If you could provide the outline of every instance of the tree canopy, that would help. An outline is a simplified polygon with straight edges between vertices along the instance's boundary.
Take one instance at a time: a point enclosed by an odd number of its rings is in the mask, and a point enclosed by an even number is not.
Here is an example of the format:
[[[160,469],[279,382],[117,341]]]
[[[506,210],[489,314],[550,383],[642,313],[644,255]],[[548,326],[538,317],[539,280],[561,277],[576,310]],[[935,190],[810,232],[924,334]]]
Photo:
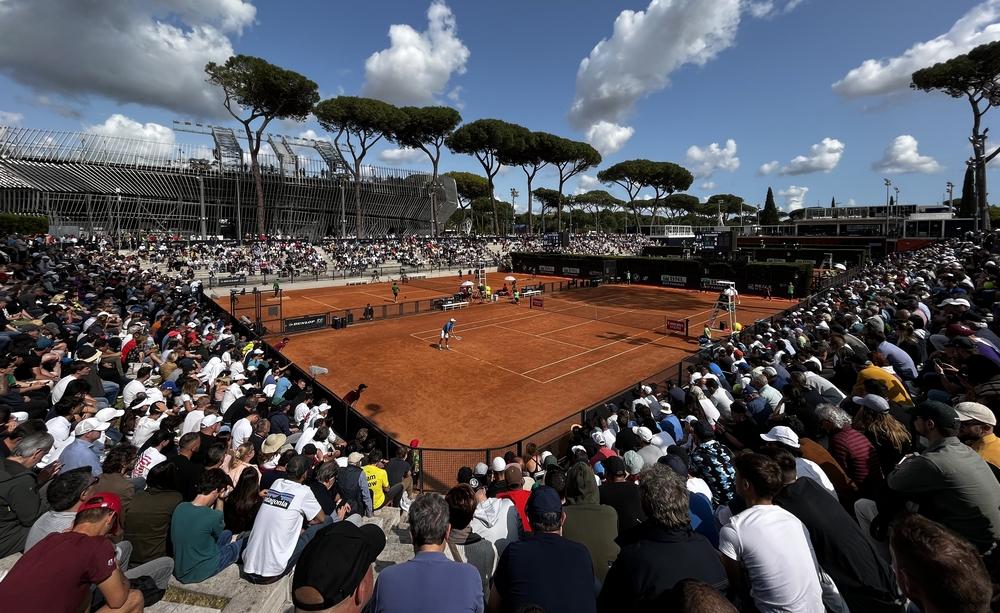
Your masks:
[[[575,175],[599,164],[602,159],[599,153],[590,144],[554,136],[547,145],[548,161],[557,168],[559,174],[558,189],[560,196],[557,206],[557,214],[558,218],[557,225],[558,230],[562,231],[562,222],[561,218],[564,188],[566,182]]]
[[[437,183],[441,150],[448,136],[450,136],[461,122],[461,115],[456,109],[444,106],[430,106],[428,107],[404,107],[400,109],[402,119],[397,126],[394,138],[399,145],[422,150],[427,155],[432,165],[432,193],[435,197],[432,208],[432,226],[434,236],[438,231],[438,210],[440,206],[437,190]]]
[[[204,67],[209,82],[223,89],[224,95],[224,107],[244,128],[248,142],[252,173],[255,179],[257,202],[257,234],[266,234],[266,213],[261,174],[258,157],[264,131],[273,119],[290,119],[303,122],[319,99],[317,84],[301,74],[272,64],[261,58],[245,55],[236,55],[228,58],[223,65],[211,61]]]
[[[525,174],[527,181],[527,207],[529,232],[533,232],[533,200],[532,185],[535,177],[540,170],[549,164],[553,144],[560,137],[544,132],[519,132],[510,143],[510,148],[503,154],[507,164],[519,166]]]
[[[509,161],[507,156],[516,150],[519,139],[527,138],[527,130],[518,125],[496,119],[481,119],[466,124],[454,131],[446,140],[446,144],[453,152],[470,155],[476,158],[484,169],[489,186],[489,197],[493,207],[494,232],[499,234],[499,223],[493,186],[493,180],[501,167]]]
[[[743,198],[732,194],[716,194],[708,198],[705,204],[705,215],[716,217],[720,212],[722,216],[722,222],[724,225],[730,216],[741,216],[746,208]]]
[[[450,177],[455,180],[460,203],[464,202],[463,208],[472,201],[479,198],[486,198],[489,193],[489,184],[486,178],[473,173],[457,171],[444,173],[444,176]]]
[[[314,107],[313,112],[321,126],[326,130],[336,134],[335,142],[339,144],[341,138],[345,139],[346,145],[352,158],[355,183],[356,234],[359,239],[365,237],[363,210],[360,193],[361,164],[371,147],[384,138],[391,139],[398,133],[406,120],[405,116],[399,108],[376,99],[348,96],[339,96],[334,98],[321,101]]]
[[[773,192],[771,187],[769,187],[767,193],[763,209],[760,214],[760,225],[776,225],[780,223],[780,216],[774,198]]]

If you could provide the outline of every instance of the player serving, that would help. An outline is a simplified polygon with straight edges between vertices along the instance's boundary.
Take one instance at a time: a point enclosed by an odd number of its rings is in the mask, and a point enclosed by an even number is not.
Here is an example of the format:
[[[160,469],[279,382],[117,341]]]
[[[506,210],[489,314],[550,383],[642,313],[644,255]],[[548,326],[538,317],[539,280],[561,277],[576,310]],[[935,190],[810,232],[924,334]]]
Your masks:
[[[438,345],[439,350],[445,349],[450,350],[449,341],[453,330],[456,324],[456,318],[452,318],[441,328],[440,339]]]

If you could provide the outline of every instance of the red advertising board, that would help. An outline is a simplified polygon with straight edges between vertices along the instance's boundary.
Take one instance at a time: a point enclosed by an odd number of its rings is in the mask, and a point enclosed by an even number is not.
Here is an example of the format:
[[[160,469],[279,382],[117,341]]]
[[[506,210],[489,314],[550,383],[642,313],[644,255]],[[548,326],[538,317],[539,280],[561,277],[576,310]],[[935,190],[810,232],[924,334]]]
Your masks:
[[[673,320],[667,319],[667,329],[671,331],[686,333],[687,331],[687,325],[685,320]]]
[[[530,304],[531,308],[544,308],[544,302],[543,298],[539,297],[531,297],[531,301]]]

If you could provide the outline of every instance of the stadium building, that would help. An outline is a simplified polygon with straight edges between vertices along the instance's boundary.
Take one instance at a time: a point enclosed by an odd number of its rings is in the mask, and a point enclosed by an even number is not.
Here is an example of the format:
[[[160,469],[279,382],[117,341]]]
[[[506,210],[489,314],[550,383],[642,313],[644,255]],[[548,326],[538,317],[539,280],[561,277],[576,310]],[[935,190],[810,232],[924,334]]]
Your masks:
[[[0,211],[47,216],[55,234],[146,234],[233,238],[257,232],[257,191],[245,145],[230,128],[175,121],[175,132],[203,134],[205,144],[181,144],[88,133],[0,127]],[[363,165],[359,182],[335,143],[269,134],[258,158],[262,171],[266,233],[315,240],[325,236],[357,236],[355,188],[359,184],[364,235],[431,234],[431,199],[439,203],[440,228],[458,206],[455,180],[442,176],[433,195],[430,174]]]

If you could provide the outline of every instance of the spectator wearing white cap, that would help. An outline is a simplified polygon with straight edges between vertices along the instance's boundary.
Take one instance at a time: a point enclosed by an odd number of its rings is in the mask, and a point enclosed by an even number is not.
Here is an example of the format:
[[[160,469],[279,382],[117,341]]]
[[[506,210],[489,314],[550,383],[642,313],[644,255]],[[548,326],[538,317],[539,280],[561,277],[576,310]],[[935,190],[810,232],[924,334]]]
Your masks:
[[[975,402],[961,402],[953,406],[959,417],[959,439],[978,453],[993,469],[996,474],[1000,470],[1000,439],[993,433],[996,425],[996,416],[990,408],[983,404]]]
[[[220,411],[224,414],[235,401],[244,395],[242,385],[246,380],[246,376],[241,373],[235,374],[231,377],[232,381],[230,386],[226,390],[223,396],[220,407]]]
[[[799,477],[804,477],[813,479],[832,495],[836,498],[837,494],[830,479],[817,464],[801,456],[799,437],[792,429],[786,426],[775,426],[769,432],[759,435],[766,443],[789,450],[795,457],[796,471]]]
[[[504,474],[507,464],[504,458],[498,456],[492,460],[490,468],[491,473],[489,482],[487,488],[487,495],[491,498],[495,498],[496,494],[506,489],[506,485],[504,481]]]
[[[636,451],[642,459],[644,466],[652,466],[664,453],[661,448],[652,444],[654,436],[651,430],[644,426],[638,426],[631,429],[639,441],[639,447]]]
[[[103,434],[110,424],[95,418],[88,418],[79,423],[74,429],[75,439],[70,445],[65,448],[60,456],[60,460],[65,471],[84,466],[89,466],[93,476],[98,477],[103,473],[100,460],[100,452],[103,448],[103,444],[98,441],[103,438]]]

